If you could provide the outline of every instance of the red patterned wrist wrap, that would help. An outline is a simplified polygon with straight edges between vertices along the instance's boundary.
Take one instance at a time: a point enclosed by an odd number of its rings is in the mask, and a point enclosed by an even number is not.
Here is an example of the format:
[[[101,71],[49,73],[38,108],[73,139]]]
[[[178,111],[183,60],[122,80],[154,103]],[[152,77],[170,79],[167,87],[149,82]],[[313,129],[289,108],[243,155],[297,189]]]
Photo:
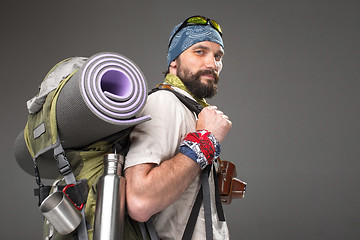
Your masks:
[[[183,139],[180,145],[180,152],[188,156],[198,163],[203,170],[207,165],[211,164],[214,159],[217,158],[220,153],[220,144],[216,139],[213,134],[206,130],[202,130],[190,133]]]

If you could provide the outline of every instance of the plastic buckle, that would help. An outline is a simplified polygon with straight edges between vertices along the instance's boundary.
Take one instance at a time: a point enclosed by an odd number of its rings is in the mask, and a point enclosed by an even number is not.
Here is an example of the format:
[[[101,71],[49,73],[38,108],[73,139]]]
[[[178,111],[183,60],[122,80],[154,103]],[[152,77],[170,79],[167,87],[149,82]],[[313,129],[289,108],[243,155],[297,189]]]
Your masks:
[[[65,186],[62,191],[63,191],[63,192],[71,202],[76,208],[77,209],[80,211],[83,209],[84,205],[84,203],[83,203],[79,206],[73,202],[69,196],[66,192],[67,189],[71,187],[75,186],[75,184],[69,184]]]
[[[70,173],[71,171],[71,166],[70,164],[63,153],[57,155],[54,157],[58,160],[58,164],[59,172],[64,176]]]
[[[54,157],[57,161],[58,163],[58,168],[60,173],[64,176],[70,173],[71,173],[71,166],[65,155],[65,153],[64,149],[63,149],[61,144],[54,148]]]

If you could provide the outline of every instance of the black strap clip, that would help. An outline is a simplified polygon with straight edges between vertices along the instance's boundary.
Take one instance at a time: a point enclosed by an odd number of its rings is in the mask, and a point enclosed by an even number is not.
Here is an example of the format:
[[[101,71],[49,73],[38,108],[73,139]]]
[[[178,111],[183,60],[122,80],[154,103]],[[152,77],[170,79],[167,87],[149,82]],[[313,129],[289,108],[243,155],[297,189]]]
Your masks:
[[[54,149],[54,157],[57,161],[58,163],[58,167],[59,171],[63,177],[64,176],[67,175],[72,172],[71,166],[65,155],[64,150],[60,144],[59,146]]]

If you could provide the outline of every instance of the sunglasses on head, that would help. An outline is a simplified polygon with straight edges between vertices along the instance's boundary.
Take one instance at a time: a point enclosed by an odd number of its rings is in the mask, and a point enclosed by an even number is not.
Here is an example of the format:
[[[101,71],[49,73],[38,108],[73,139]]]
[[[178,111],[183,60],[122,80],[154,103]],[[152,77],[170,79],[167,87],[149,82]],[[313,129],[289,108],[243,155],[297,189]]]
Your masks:
[[[214,20],[201,16],[193,16],[188,18],[179,26],[179,27],[176,31],[172,36],[169,42],[169,46],[168,46],[169,48],[171,44],[173,39],[178,32],[180,32],[180,30],[188,26],[197,25],[209,25],[213,28],[222,36],[222,31],[220,25]]]

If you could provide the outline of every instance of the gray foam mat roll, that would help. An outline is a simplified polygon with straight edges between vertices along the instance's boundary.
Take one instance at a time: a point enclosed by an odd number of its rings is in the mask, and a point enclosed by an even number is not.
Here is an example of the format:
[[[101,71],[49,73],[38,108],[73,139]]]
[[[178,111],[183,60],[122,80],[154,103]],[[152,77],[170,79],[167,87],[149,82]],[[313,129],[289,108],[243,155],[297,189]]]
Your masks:
[[[118,54],[110,53],[101,53],[91,57],[68,82],[61,91],[57,103],[57,119],[60,138],[63,142],[63,148],[78,148],[105,137],[150,119],[148,115],[137,119],[136,116],[143,107],[147,97],[147,87],[145,79],[139,68],[132,62],[128,59]]]
[[[142,72],[131,60],[117,53],[106,52],[99,53],[89,58],[64,86],[59,94],[56,106],[56,116],[59,136],[65,149],[74,149],[83,147],[101,139],[141,123],[150,119],[150,116],[136,117],[142,109],[147,99],[147,86],[145,78]],[[15,142],[15,156],[18,163],[25,172],[34,175],[33,161],[25,143],[23,132],[20,133]],[[52,150],[51,153],[39,157],[37,161],[41,176],[45,178],[55,178],[58,174],[57,167],[54,167],[55,161],[52,155]]]

